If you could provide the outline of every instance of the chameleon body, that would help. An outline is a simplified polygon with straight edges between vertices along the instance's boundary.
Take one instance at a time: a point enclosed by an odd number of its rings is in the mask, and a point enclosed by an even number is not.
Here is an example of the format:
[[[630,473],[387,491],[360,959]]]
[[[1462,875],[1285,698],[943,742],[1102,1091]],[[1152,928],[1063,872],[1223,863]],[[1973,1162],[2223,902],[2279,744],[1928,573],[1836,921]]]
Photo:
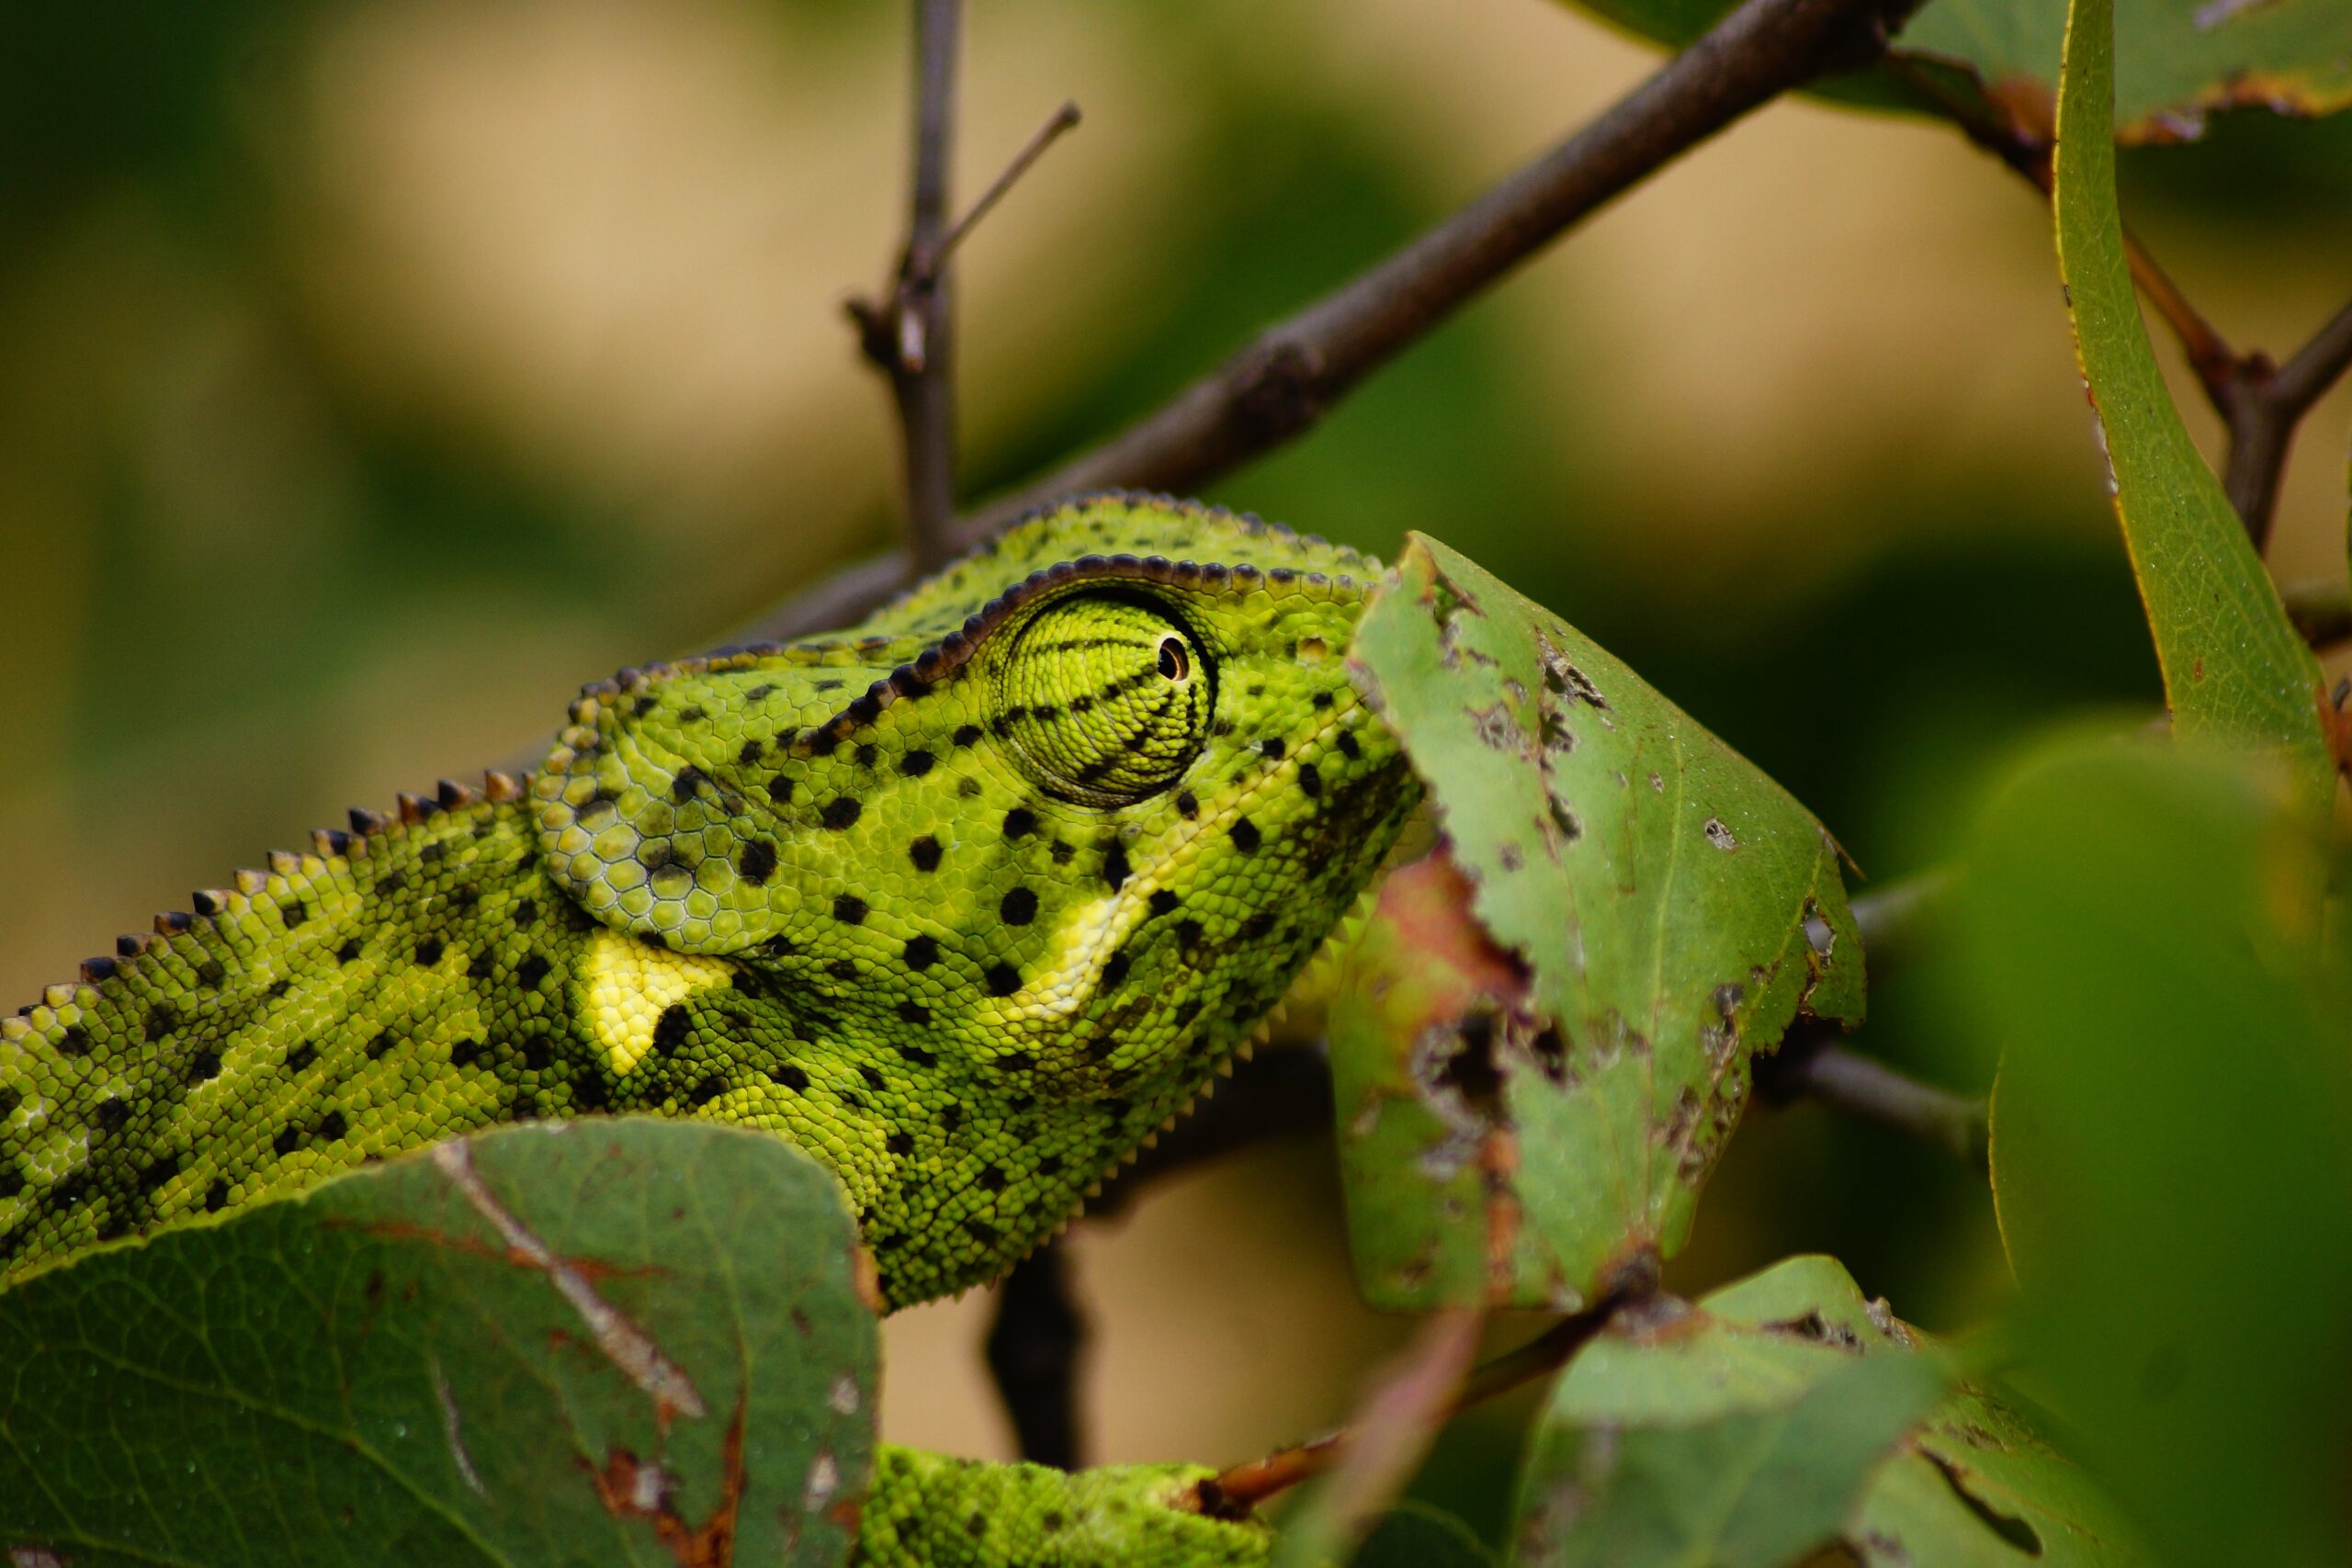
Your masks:
[[[1364,887],[1418,796],[1399,750],[1348,682],[1343,652],[1376,561],[1242,517],[1164,501],[1108,497],[1071,504],[1018,527],[860,626],[831,638],[629,671],[584,691],[538,772],[368,814],[157,922],[0,1027],[0,1287],[100,1245],[232,1210],[456,1134],[525,1118],[637,1111],[695,1116],[776,1132],[831,1167],[854,1203],[888,1303],[905,1305],[993,1279],[1050,1234],[1232,1055]],[[1174,1466],[1063,1474],[883,1448],[859,1550],[873,1563],[1243,1562],[1263,1555],[1263,1531],[1167,1506],[1204,1472]]]

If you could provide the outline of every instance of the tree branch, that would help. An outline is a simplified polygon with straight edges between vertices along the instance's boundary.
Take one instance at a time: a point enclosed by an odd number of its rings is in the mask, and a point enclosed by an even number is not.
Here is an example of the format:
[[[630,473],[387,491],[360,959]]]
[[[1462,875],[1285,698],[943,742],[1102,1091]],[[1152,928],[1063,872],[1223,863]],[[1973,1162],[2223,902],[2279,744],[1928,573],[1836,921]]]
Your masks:
[[[1067,1470],[1080,1467],[1083,1453],[1077,1382],[1078,1362],[1085,1344],[1087,1325],[1071,1294],[1067,1256],[1057,1236],[1015,1266],[1000,1285],[993,1322],[986,1342],[986,1359],[998,1393],[1014,1428],[1019,1452],[1024,1461]]]
[[[1784,1106],[1803,1098],[1907,1134],[1952,1153],[1956,1157],[1981,1166],[1984,1163],[1987,1132],[1986,1101],[1920,1083],[1875,1060],[1837,1044],[1829,1030],[1809,1028],[1792,1031],[1775,1054],[1756,1057],[1752,1069],[1756,1096],[1762,1102]]]
[[[1827,73],[1860,67],[1883,52],[1884,34],[1908,12],[1913,0],[1747,0],[1589,125],[1389,257],[1260,338],[1136,424],[1037,480],[957,521],[952,534],[958,547],[976,544],[1029,509],[1080,491],[1114,488],[1189,490],[1310,429],[1352,388],[1577,222],[1680,154],[1783,91]],[[905,580],[910,559],[902,554],[887,563],[863,562],[810,592],[831,612],[863,613]],[[758,618],[743,640],[785,640],[815,628],[797,598]]]
[[[1582,1313],[1565,1318],[1528,1343],[1473,1371],[1446,1404],[1440,1425],[1470,1408],[1555,1371],[1603,1331],[1622,1312],[1657,1298],[1644,1291],[1611,1294]],[[1359,1436],[1355,1428],[1344,1428],[1230,1468],[1201,1486],[1202,1511],[1219,1517],[1238,1517],[1256,1505],[1338,1465]]]
[[[2325,325],[2282,367],[2262,350],[2236,351],[2127,230],[2124,238],[2132,276],[2142,296],[2171,329],[2229,435],[2223,475],[2224,491],[2259,553],[2266,548],[2275,513],[2277,494],[2297,425],[2309,410],[2352,365],[2352,302]],[[1898,52],[1889,56],[1888,68],[1977,144],[2049,197],[2053,184],[2052,135],[2048,127],[2028,128],[1992,110],[1979,98],[1954,93],[1919,62]]]
[[[956,467],[951,286],[947,264],[948,207],[962,0],[914,0],[915,104],[910,226],[893,284],[881,304],[854,299],[847,309],[859,328],[862,351],[889,379],[902,431],[907,492],[905,519],[910,558],[919,570],[933,570],[957,553],[952,532]]]

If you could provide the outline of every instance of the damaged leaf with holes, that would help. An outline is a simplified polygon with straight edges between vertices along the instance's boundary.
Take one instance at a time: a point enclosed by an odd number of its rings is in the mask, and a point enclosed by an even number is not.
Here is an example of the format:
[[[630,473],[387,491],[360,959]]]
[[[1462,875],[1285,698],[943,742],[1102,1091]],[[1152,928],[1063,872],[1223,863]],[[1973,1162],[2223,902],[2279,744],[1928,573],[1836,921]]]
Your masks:
[[[1568,1311],[1650,1277],[1688,1235],[1699,1192],[1746,1106],[1751,1055],[1774,1048],[1795,1017],[1860,1021],[1863,967],[1833,843],[1817,821],[1776,784],[1577,630],[1442,545],[1416,535],[1362,622],[1350,657],[1357,681],[1400,738],[1429,790],[1446,857],[1392,877],[1351,957],[1330,1024],[1338,1115],[1358,1275],[1375,1303],[1407,1310],[1460,1302]]]
[[[2011,1408],[1956,1378],[1945,1354],[1861,1292],[1835,1259],[1801,1256],[1714,1292],[1691,1307],[1674,1302],[1626,1315],[1585,1350],[1556,1384],[1533,1437],[1521,1482],[1514,1562],[1540,1568],[1779,1568],[1793,1562],[1978,1568],[2120,1568],[2147,1562],[2105,1495]]]
[[[339,1178],[300,1198],[240,1210],[228,1222],[104,1251],[1,1295],[0,1544],[22,1560],[72,1562],[398,1564],[465,1561],[716,1567],[737,1561],[811,1568],[846,1561],[868,1467],[877,1371],[875,1315],[863,1296],[852,1219],[832,1176],[782,1139],[699,1122],[593,1120],[560,1128],[512,1128]]]

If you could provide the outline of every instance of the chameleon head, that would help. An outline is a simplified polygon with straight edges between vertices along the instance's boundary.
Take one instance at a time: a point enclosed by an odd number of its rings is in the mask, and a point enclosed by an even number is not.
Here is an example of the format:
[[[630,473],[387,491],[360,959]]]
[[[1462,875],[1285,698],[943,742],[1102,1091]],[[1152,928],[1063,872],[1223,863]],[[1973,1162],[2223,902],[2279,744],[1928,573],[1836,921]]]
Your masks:
[[[679,953],[730,961],[779,1006],[805,1017],[811,1048],[862,1043],[899,1078],[912,1061],[963,1105],[1008,1100],[1091,1107],[1102,1146],[1129,1144],[1182,1105],[1273,1001],[1369,881],[1415,798],[1400,750],[1349,683],[1343,654],[1377,561],[1246,518],[1160,500],[1107,497],[1075,502],[1019,526],[863,626],[816,644],[755,649],[623,675],[588,690],[534,786],[536,823],[554,874],[606,926]]]

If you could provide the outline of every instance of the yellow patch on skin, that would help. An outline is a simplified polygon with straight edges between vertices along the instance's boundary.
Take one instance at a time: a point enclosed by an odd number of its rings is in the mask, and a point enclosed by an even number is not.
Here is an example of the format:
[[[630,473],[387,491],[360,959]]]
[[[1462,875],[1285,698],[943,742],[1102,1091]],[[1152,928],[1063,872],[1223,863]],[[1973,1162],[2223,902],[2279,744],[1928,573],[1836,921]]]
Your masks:
[[[1075,906],[1056,932],[1053,945],[1029,981],[1002,1005],[1016,1017],[1063,1017],[1081,1010],[1096,992],[1104,963],[1134,926],[1133,913],[1143,906],[1141,898],[1108,894]]]
[[[584,990],[585,1019],[616,1074],[627,1076],[650,1048],[660,1014],[697,989],[729,983],[731,967],[719,960],[679,954],[607,929],[597,931],[588,960]]]

